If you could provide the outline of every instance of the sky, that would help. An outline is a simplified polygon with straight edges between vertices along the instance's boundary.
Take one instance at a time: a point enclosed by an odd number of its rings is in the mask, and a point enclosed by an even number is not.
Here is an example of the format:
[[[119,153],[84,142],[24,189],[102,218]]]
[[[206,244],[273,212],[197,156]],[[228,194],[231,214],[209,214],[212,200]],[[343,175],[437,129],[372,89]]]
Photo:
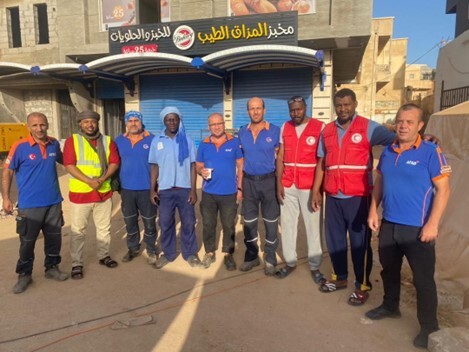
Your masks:
[[[433,47],[442,40],[449,41],[454,40],[455,26],[455,14],[446,14],[446,0],[374,0],[373,11],[373,18],[384,17],[394,17],[394,23],[393,38],[408,38],[407,59],[407,64],[415,63],[420,64],[426,64],[432,68],[436,68],[438,55],[438,47]]]

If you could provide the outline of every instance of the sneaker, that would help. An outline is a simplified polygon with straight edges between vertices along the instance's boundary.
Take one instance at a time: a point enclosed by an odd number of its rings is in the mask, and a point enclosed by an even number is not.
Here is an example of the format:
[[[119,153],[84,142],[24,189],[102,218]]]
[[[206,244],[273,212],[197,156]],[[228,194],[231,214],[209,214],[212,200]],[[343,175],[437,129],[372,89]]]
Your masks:
[[[154,266],[156,269],[160,269],[162,268],[170,262],[164,255],[161,255],[156,262]]]
[[[191,267],[198,267],[202,266],[202,264],[200,260],[197,255],[190,255],[187,259],[187,261]]]
[[[385,318],[398,318],[402,315],[401,314],[399,309],[395,310],[390,310],[382,305],[369,311],[365,314],[366,317],[372,320],[379,320]]]
[[[226,254],[224,258],[224,264],[226,268],[226,270],[231,271],[236,270],[236,264],[235,262],[232,254]]]
[[[157,263],[158,257],[155,253],[147,253],[147,263],[150,265],[155,265]]]
[[[276,269],[274,265],[270,263],[266,262],[265,265],[264,272],[266,276],[274,276],[276,273]]]
[[[122,262],[129,262],[133,260],[133,259],[139,255],[139,251],[137,250],[128,250],[128,251],[124,256],[122,259]]]
[[[69,275],[61,271],[57,265],[52,266],[52,267],[45,271],[45,277],[49,279],[53,279],[57,281],[64,281],[68,279],[69,277]]]
[[[239,270],[244,272],[252,270],[255,267],[260,265],[260,263],[259,258],[257,258],[251,261],[246,261],[241,264],[239,268]]]
[[[24,292],[27,288],[32,282],[32,278],[31,274],[19,274],[17,283],[14,285],[13,290],[14,293],[17,294]]]
[[[203,260],[202,259],[202,264],[206,269],[210,267],[210,265],[216,261],[216,258],[215,253],[211,252],[205,254]]]

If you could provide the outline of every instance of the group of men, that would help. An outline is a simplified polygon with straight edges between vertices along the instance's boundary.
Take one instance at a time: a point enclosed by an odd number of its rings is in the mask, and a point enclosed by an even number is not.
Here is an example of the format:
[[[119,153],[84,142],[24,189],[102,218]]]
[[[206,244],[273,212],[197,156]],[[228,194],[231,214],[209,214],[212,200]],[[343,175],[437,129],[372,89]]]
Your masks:
[[[222,249],[226,270],[235,270],[235,226],[238,204],[242,201],[245,256],[239,270],[248,271],[259,265],[258,223],[260,212],[265,226],[264,274],[282,279],[290,275],[298,264],[296,245],[300,210],[305,224],[309,266],[312,278],[321,292],[328,293],[347,288],[348,281],[347,236],[350,243],[355,281],[348,303],[359,307],[367,301],[371,288],[370,275],[372,267],[371,230],[379,230],[377,208],[383,201],[383,221],[380,233],[379,250],[385,294],[383,304],[367,313],[369,319],[399,316],[400,269],[405,254],[413,271],[418,300],[418,314],[421,330],[414,341],[415,346],[425,347],[430,333],[438,329],[436,314],[436,290],[433,277],[435,262],[434,242],[438,233],[438,226],[449,196],[448,175],[452,172],[438,146],[421,139],[419,133],[423,126],[422,111],[418,106],[407,104],[400,108],[396,117],[396,133],[356,113],[357,101],[353,91],[344,88],[333,96],[337,119],[328,124],[307,116],[304,97],[294,96],[288,102],[290,119],[279,128],[264,119],[266,108],[262,98],[252,97],[246,105],[250,123],[239,130],[237,138],[226,131],[223,115],[215,112],[208,117],[209,135],[201,142],[197,152],[193,141],[185,132],[182,113],[175,107],[167,107],[159,114],[165,128],[156,137],[144,129],[142,113],[130,111],[125,114],[126,132],[113,140],[98,131],[99,114],[90,110],[78,114],[79,131],[65,141],[63,158],[58,142],[47,135],[48,122],[43,114],[31,113],[27,120],[31,136],[15,144],[7,159],[3,175],[3,208],[10,213],[13,208],[9,197],[12,175],[16,172],[19,193],[17,227],[20,238],[20,257],[17,265],[18,281],[13,289],[15,293],[23,292],[31,282],[35,242],[41,229],[44,235],[46,277],[62,281],[69,277],[59,269],[62,225],[61,198],[55,163],[62,163],[70,174],[71,236],[72,279],[83,279],[83,247],[88,219],[91,213],[96,224],[97,254],[99,263],[112,269],[119,264],[109,256],[112,180],[118,169],[123,216],[126,225],[128,251],[121,261],[128,262],[140,254],[139,214],[143,223],[148,263],[160,269],[177,258],[175,213],[177,208],[181,223],[181,256],[192,266],[209,267],[216,259],[216,226],[219,213],[223,230]],[[203,177],[201,208],[205,256],[199,260],[195,231],[196,175]],[[323,255],[321,240],[323,192],[325,195],[325,237],[333,268],[332,278],[328,279],[320,272]],[[380,160],[374,190],[372,179],[373,160],[371,148],[376,145],[387,146]],[[281,239],[285,266],[277,268],[279,218],[281,222]],[[157,245],[156,216],[159,208],[160,245]]]

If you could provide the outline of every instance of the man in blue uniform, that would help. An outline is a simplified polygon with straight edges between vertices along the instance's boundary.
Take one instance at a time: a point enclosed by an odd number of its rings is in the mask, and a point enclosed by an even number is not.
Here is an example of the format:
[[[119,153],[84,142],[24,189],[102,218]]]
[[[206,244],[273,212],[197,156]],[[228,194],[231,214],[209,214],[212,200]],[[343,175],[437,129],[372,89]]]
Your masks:
[[[225,123],[223,117],[219,112],[209,115],[208,126],[211,134],[202,141],[198,149],[196,167],[198,172],[204,180],[202,186],[202,200],[200,206],[203,222],[203,240],[206,253],[202,261],[206,269],[215,261],[217,216],[219,212],[223,230],[223,239],[222,252],[226,253],[224,263],[227,270],[236,270],[236,264],[233,257],[235,247],[235,221],[239,202],[242,197],[242,180],[243,158],[239,140],[230,134],[225,132]]]
[[[152,265],[156,263],[157,259],[156,238],[157,240],[156,219],[156,214],[157,210],[156,205],[149,201],[150,195],[150,165],[148,161],[150,146],[154,136],[143,128],[143,117],[141,113],[137,111],[128,111],[125,115],[125,122],[127,132],[117,137],[115,140],[121,160],[119,175],[121,189],[122,207],[122,211],[127,232],[127,241],[128,251],[122,259],[123,262],[129,262],[134,258],[139,255],[140,243],[140,231],[138,223],[139,213],[144,227],[144,232],[143,241],[145,242],[148,261],[148,264]]]
[[[148,161],[151,165],[151,176],[150,199],[156,206],[159,202],[159,223],[161,231],[161,244],[163,253],[155,264],[155,269],[160,269],[177,258],[176,245],[176,233],[175,212],[177,207],[181,223],[181,253],[183,258],[192,267],[200,266],[201,263],[197,255],[198,250],[195,229],[196,224],[194,205],[197,201],[196,186],[196,155],[194,142],[185,132],[181,112],[175,107],[166,107],[160,112],[160,117],[165,126],[160,135],[155,137],[152,142]]]
[[[248,125],[241,127],[238,134],[244,154],[244,167],[242,187],[243,197],[244,232],[246,249],[245,258],[239,269],[243,271],[248,271],[261,264],[258,257],[259,248],[258,243],[258,218],[260,205],[266,231],[265,248],[265,275],[270,276],[275,275],[277,262],[276,251],[278,244],[278,221],[280,213],[279,204],[276,195],[276,176],[275,172],[276,166],[275,158],[279,148],[280,128],[264,120],[265,108],[264,101],[258,97],[252,97],[247,104],[247,111],[251,121]]]
[[[38,236],[41,230],[44,236],[45,266],[45,277],[61,281],[67,280],[68,275],[60,271],[58,266],[61,261],[61,229],[63,225],[62,206],[62,198],[59,185],[56,167],[57,162],[62,163],[62,155],[58,141],[47,136],[48,122],[45,114],[34,112],[27,116],[27,126],[30,132],[28,137],[17,142],[13,145],[6,160],[3,172],[2,185],[3,207],[7,214],[13,213],[13,205],[9,195],[13,176],[16,172],[17,187],[19,195],[18,200],[17,230],[20,240],[19,258],[15,269],[19,279],[13,288],[15,294],[24,292],[32,282],[32,275],[34,259],[34,249]]]
[[[396,119],[397,133],[397,140],[383,151],[377,170],[368,221],[369,227],[376,232],[379,227],[377,208],[382,200],[383,218],[379,236],[379,255],[382,268],[381,275],[383,280],[384,294],[382,305],[365,313],[369,319],[376,320],[388,317],[400,317],[399,307],[401,278],[400,273],[404,255],[413,271],[413,280],[417,293],[417,315],[421,329],[413,341],[416,347],[427,348],[429,334],[439,329],[437,318],[437,293],[434,279],[435,261],[435,244],[438,234],[438,227],[450,195],[449,176],[451,169],[439,147],[432,143],[423,141],[419,134],[424,125],[422,118],[423,112],[419,107],[413,104],[405,104],[398,111]]]

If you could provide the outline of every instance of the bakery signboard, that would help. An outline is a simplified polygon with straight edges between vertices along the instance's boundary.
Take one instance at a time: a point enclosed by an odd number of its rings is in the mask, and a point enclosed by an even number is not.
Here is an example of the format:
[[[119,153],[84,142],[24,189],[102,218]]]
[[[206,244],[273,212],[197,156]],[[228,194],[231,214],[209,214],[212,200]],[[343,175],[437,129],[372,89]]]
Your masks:
[[[265,15],[252,15],[236,17],[215,18],[200,20],[150,24],[113,28],[109,28],[109,48],[110,54],[118,54],[134,52],[147,52],[154,51],[192,56],[209,54],[218,51],[239,46],[265,44],[297,45],[298,31],[298,23],[297,12],[285,12]]]

